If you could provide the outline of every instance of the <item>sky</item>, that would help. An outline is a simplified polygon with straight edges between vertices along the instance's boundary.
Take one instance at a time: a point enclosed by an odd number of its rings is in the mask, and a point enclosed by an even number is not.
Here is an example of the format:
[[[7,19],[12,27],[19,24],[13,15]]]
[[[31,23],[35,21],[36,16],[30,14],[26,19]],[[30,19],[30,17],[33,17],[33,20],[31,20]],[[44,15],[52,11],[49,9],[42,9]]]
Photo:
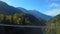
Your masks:
[[[59,14],[60,14],[60,0],[0,0],[3,1],[12,6],[17,7],[22,7],[28,10],[36,10],[47,15],[51,16],[55,16]]]

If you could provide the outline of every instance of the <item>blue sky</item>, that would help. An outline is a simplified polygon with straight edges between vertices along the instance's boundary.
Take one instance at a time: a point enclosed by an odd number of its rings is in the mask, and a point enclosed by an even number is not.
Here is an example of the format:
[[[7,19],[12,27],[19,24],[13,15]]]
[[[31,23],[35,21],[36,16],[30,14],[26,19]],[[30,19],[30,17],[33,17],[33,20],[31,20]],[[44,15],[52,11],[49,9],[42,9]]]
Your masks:
[[[22,7],[28,10],[38,10],[38,11],[51,16],[56,16],[54,15],[60,14],[60,0],[1,0],[12,6],[17,7]]]

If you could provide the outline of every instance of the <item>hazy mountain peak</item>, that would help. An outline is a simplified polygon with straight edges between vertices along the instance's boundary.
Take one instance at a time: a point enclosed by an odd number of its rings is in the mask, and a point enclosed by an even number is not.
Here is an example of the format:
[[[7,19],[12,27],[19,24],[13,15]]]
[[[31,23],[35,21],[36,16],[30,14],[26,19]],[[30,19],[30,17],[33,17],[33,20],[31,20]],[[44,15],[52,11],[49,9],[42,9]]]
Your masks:
[[[20,8],[17,8],[21,10],[22,9],[23,12],[30,14],[34,16],[39,19],[42,19],[47,20],[53,17],[51,16],[49,16],[42,13],[35,9],[31,10],[27,10],[23,8],[18,7]]]

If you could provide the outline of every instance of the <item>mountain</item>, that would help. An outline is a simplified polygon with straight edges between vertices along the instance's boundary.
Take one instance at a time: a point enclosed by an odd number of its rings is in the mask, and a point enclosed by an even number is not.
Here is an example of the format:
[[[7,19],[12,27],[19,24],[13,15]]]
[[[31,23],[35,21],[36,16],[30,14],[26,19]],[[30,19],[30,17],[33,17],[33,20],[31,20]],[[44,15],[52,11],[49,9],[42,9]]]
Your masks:
[[[31,14],[28,13],[30,12],[26,13],[24,11],[28,12],[24,9],[25,10],[19,9],[9,5],[2,1],[0,1],[0,24],[8,24],[12,25],[10,24],[15,25],[25,25],[38,26],[44,26],[45,25],[45,21],[44,20],[40,18],[41,19],[38,19],[34,16]],[[0,33],[3,34],[38,34],[36,33],[41,34],[42,34],[42,29],[40,28],[36,29],[36,28],[22,27],[15,27],[5,26],[1,27],[3,26],[0,26]]]
[[[14,7],[9,5],[6,3],[2,1],[0,1],[0,13],[7,14],[11,14],[9,15],[16,13],[22,13],[22,11]]]
[[[45,33],[50,34],[48,33],[52,34],[56,34],[54,33],[59,34],[60,34],[60,14],[54,17],[54,18],[47,21],[46,26],[54,27],[52,28],[47,28],[45,29],[49,29],[45,31],[47,32]]]
[[[13,20],[13,18],[15,18],[17,20],[20,19],[20,17],[23,17],[23,19],[21,18],[23,20],[29,19],[30,23],[33,23],[34,25],[38,25],[39,24],[39,25],[43,25],[45,21],[41,19],[38,19],[32,15],[33,14],[25,13],[24,11],[27,11],[25,9],[23,10],[22,9],[19,9],[9,5],[2,1],[0,1],[0,16],[1,18],[5,18],[3,20],[0,19],[2,21],[1,23],[3,22],[6,23],[7,25],[8,21],[12,21]],[[27,17],[25,18],[26,15]],[[9,20],[8,18],[10,18]],[[12,23],[14,23],[14,21]],[[20,23],[20,21],[18,21]],[[43,24],[40,23],[43,23]],[[14,16],[16,16],[14,17]],[[22,22],[23,23],[23,21]],[[22,15],[21,15],[22,14]],[[23,15],[24,15],[24,16]],[[13,18],[12,17],[13,17]],[[16,18],[15,18],[16,17]],[[8,20],[7,19],[8,19]],[[10,22],[9,22],[10,23]]]
[[[28,14],[28,10],[24,8],[20,7],[16,7],[20,10],[23,11],[23,12]]]
[[[17,8],[21,10],[25,13],[27,13],[32,15],[39,19],[42,19],[47,21],[49,19],[53,17],[51,16],[49,16],[39,12],[40,11],[34,10],[27,10],[23,8],[19,7]]]
[[[53,23],[57,21],[58,23],[60,20],[60,14],[51,19],[46,22],[53,22]]]
[[[39,12],[40,11],[34,10],[29,10],[29,13],[34,15],[34,16],[38,18],[42,18],[43,20],[47,20],[51,18],[52,18],[52,17]]]

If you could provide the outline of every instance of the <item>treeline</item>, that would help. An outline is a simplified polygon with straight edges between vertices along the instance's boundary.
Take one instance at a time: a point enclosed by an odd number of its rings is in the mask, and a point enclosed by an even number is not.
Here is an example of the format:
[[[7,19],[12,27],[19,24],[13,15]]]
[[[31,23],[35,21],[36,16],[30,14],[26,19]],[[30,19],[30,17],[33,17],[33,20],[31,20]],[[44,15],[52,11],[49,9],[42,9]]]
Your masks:
[[[46,26],[49,26],[51,28],[45,28],[45,32],[47,33],[44,34],[60,34],[60,14],[54,17],[54,18],[47,21]]]
[[[45,24],[43,23],[44,21],[40,19],[38,19],[32,15],[23,13],[18,14],[16,13],[12,15],[10,15],[6,14],[8,15],[2,14],[0,14],[0,24],[7,24],[20,25],[27,25],[38,26],[36,25],[42,26]],[[1,26],[0,29],[0,33],[3,34],[36,34],[34,33],[38,34],[36,33],[42,34],[42,28],[36,28],[24,27],[8,27],[10,26],[6,27],[8,26],[4,27]]]
[[[23,24],[27,23],[28,25],[31,24],[28,19],[29,19],[28,14],[22,14],[24,13],[19,14],[15,13],[17,14],[9,15],[0,14],[0,23],[7,24]]]

